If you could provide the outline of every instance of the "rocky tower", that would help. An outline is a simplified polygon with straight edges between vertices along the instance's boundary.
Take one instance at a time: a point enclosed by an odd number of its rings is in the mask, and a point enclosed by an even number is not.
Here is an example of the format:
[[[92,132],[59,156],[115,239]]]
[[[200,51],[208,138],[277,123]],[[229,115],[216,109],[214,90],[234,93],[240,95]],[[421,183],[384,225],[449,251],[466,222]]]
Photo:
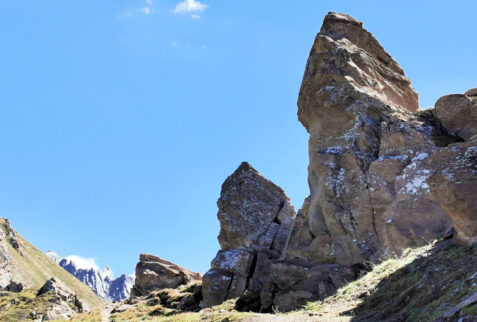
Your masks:
[[[298,117],[309,133],[309,168],[308,179],[310,194],[297,218],[286,254],[286,258],[299,258],[315,262],[328,262],[351,265],[385,258],[406,248],[421,245],[446,233],[451,227],[451,222],[439,204],[431,199],[426,181],[430,174],[429,156],[438,148],[432,138],[436,133],[431,116],[413,114],[418,108],[418,97],[402,69],[380,45],[372,35],[362,27],[362,23],[347,15],[330,12],[325,18],[321,29],[315,40],[308,59],[298,99]]]
[[[260,310],[269,310],[273,307],[286,311],[312,300],[323,298],[335,292],[337,288],[350,281],[370,262],[376,262],[402,252],[405,248],[423,245],[437,238],[450,235],[454,225],[457,242],[468,244],[477,243],[477,88],[464,93],[445,96],[437,101],[435,110],[418,110],[418,97],[401,68],[359,21],[345,14],[328,13],[316,38],[308,59],[298,99],[298,118],[310,134],[308,178],[310,194],[296,215],[285,194],[281,189],[263,177],[247,163],[243,163],[224,183],[218,204],[221,229],[219,240],[221,248],[203,279],[203,296],[205,306],[220,304],[223,300],[253,293],[259,297]]]

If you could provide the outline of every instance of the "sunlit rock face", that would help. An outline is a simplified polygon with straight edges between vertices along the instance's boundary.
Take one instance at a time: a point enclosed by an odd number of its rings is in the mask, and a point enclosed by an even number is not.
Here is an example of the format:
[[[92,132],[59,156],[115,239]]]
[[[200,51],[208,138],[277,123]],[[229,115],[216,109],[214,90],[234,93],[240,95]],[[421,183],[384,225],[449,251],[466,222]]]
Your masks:
[[[347,15],[330,13],[325,18],[320,32],[315,39],[306,67],[298,99],[298,117],[309,133],[309,168],[308,179],[310,194],[298,215],[286,254],[287,258],[299,258],[311,261],[335,263],[349,265],[377,260],[399,252],[403,249],[423,244],[446,233],[451,227],[451,222],[439,204],[430,198],[427,180],[432,169],[430,158],[437,148],[432,136],[440,129],[435,128],[432,114],[413,113],[418,109],[418,97],[402,69],[382,47],[372,35],[362,27],[362,23]]]
[[[136,276],[135,282],[131,293],[131,297],[143,296],[155,291],[167,288],[177,288],[182,285],[185,285],[191,282],[196,281],[201,279],[200,274],[189,270],[176,264],[153,255],[149,254],[140,254],[138,263],[137,263],[135,272]]]
[[[471,244],[477,242],[477,178],[477,113],[476,109],[477,89],[440,98],[434,109],[419,110],[418,96],[402,69],[360,22],[345,14],[329,13],[316,37],[307,62],[298,100],[298,118],[310,135],[308,177],[310,193],[296,214],[283,190],[262,176],[245,162],[224,182],[218,204],[221,230],[218,238],[221,248],[211,263],[211,268],[203,277],[204,306],[220,304],[224,300],[254,294],[262,311],[278,308],[283,311],[291,310],[312,300],[321,299],[334,293],[337,288],[352,280],[371,264],[399,254],[406,248],[422,246],[437,238],[450,236],[455,226],[457,242]]]

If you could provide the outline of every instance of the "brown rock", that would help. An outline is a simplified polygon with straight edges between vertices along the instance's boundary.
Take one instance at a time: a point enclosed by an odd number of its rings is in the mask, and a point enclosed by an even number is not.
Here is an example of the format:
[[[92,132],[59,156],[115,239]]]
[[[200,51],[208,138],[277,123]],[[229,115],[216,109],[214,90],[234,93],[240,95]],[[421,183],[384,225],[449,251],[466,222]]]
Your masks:
[[[469,140],[477,134],[477,99],[476,95],[477,89],[472,89],[463,94],[455,94],[443,96],[436,102],[435,107],[437,117],[439,118],[443,125],[450,133],[458,136],[465,140]]]
[[[473,88],[468,90],[465,92],[465,95],[469,97],[473,97],[477,96],[477,88]]]
[[[477,242],[477,139],[467,142],[454,144],[437,152],[433,159],[434,170],[428,181],[433,199],[441,203],[442,207],[452,220],[457,234],[455,237],[456,241],[461,244],[471,245]]]
[[[308,59],[298,99],[298,118],[310,134],[309,145],[310,160],[308,181],[310,188],[310,197],[306,200],[296,221],[286,251],[286,259],[298,258],[312,262],[334,262],[344,265],[358,264],[364,261],[377,261],[408,247],[414,247],[440,236],[451,228],[451,223],[437,202],[430,199],[428,186],[425,182],[430,170],[428,159],[436,148],[433,138],[434,129],[430,119],[409,113],[418,110],[418,97],[401,68],[369,32],[365,30],[360,22],[346,15],[331,13],[325,17],[322,28],[316,38]]]
[[[473,122],[473,108],[477,95],[477,90],[470,90],[464,95],[439,100],[443,108],[418,112],[418,97],[401,68],[358,20],[343,14],[329,13],[325,18],[320,32],[315,39],[305,70],[298,100],[298,118],[310,134],[308,178],[310,192],[297,216],[281,189],[263,177],[247,163],[243,163],[224,183],[218,204],[221,229],[219,240],[222,249],[212,262],[212,268],[203,278],[204,306],[218,304],[227,299],[243,295],[245,307],[256,307],[258,297],[260,310],[266,311],[275,307],[285,312],[310,301],[320,299],[333,294],[337,288],[352,280],[370,262],[377,262],[401,253],[405,248],[421,246],[437,238],[446,236],[455,224],[458,239],[466,243],[474,243],[477,230],[475,197],[476,149],[471,138],[476,126],[462,119],[467,117]],[[469,141],[462,144],[458,135]]]
[[[200,280],[201,278],[200,274],[179,266],[173,263],[149,254],[141,254],[137,265],[136,266],[136,275],[135,284],[131,292],[131,296],[138,296],[145,295],[155,290],[167,288],[176,288],[181,285],[185,285],[194,280]]]

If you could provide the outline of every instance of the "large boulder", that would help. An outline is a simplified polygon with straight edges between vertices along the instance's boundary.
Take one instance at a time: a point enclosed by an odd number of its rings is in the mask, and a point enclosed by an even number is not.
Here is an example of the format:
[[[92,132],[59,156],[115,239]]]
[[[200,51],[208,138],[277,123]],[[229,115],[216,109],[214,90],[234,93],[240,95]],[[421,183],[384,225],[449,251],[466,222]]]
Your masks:
[[[153,255],[147,254],[140,254],[139,262],[136,266],[135,275],[136,273],[135,283],[131,291],[131,296],[141,296],[146,295],[156,290],[168,288],[172,288],[174,289],[182,285],[186,285],[192,281],[201,279],[200,274],[187,269]]]
[[[444,234],[451,229],[452,224],[438,202],[431,199],[426,181],[432,168],[428,158],[435,152],[433,115],[415,113],[418,108],[418,96],[398,63],[386,52],[372,35],[362,27],[362,23],[347,15],[330,12],[325,18],[320,32],[315,39],[306,67],[298,99],[298,117],[309,133],[309,154],[310,160],[308,178],[310,193],[297,217],[286,252],[286,258],[297,258],[313,262],[324,262],[350,265],[373,261],[398,253],[405,248],[418,246]]]
[[[281,188],[265,178],[249,164],[245,162],[224,182],[218,203],[219,209],[218,213],[221,229],[218,239],[222,248],[211,262],[211,268],[202,278],[203,303],[206,307],[219,304],[228,299],[241,297],[247,294],[256,294],[259,303],[254,304],[263,311],[269,311],[278,306],[281,310],[291,310],[298,305],[329,295],[346,281],[352,280],[354,276],[353,270],[336,265],[332,267],[304,261],[294,262],[283,260],[284,250],[294,222],[295,212],[286,195]]]
[[[289,199],[281,188],[262,176],[247,162],[243,162],[235,172],[223,183],[220,197],[218,201],[219,212],[218,217],[221,227],[218,239],[222,249],[247,248],[259,250],[273,248],[272,243],[283,221],[283,228],[290,227],[295,212],[288,203]],[[284,245],[274,245],[278,248]]]
[[[443,125],[450,133],[458,136],[465,140],[469,140],[477,135],[477,88],[469,90],[464,94],[454,94],[443,96],[436,102],[435,107],[437,117],[439,118]]]
[[[50,296],[49,302],[52,303],[44,313],[42,320],[58,320],[69,319],[75,315],[75,314],[89,311],[89,308],[87,304],[79,299],[71,290],[60,281],[52,277],[43,285],[37,293],[37,296]]]

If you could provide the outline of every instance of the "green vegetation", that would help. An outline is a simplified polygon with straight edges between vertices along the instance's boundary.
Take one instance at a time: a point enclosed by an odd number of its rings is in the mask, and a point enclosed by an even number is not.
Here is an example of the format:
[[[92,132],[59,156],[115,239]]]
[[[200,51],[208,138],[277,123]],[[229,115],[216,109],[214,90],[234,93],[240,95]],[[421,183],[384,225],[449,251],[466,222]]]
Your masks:
[[[34,319],[36,317],[36,313],[45,311],[51,305],[51,301],[54,295],[47,293],[38,297],[36,296],[37,290],[33,289],[28,289],[19,293],[3,292],[0,293],[0,321],[17,321]]]

